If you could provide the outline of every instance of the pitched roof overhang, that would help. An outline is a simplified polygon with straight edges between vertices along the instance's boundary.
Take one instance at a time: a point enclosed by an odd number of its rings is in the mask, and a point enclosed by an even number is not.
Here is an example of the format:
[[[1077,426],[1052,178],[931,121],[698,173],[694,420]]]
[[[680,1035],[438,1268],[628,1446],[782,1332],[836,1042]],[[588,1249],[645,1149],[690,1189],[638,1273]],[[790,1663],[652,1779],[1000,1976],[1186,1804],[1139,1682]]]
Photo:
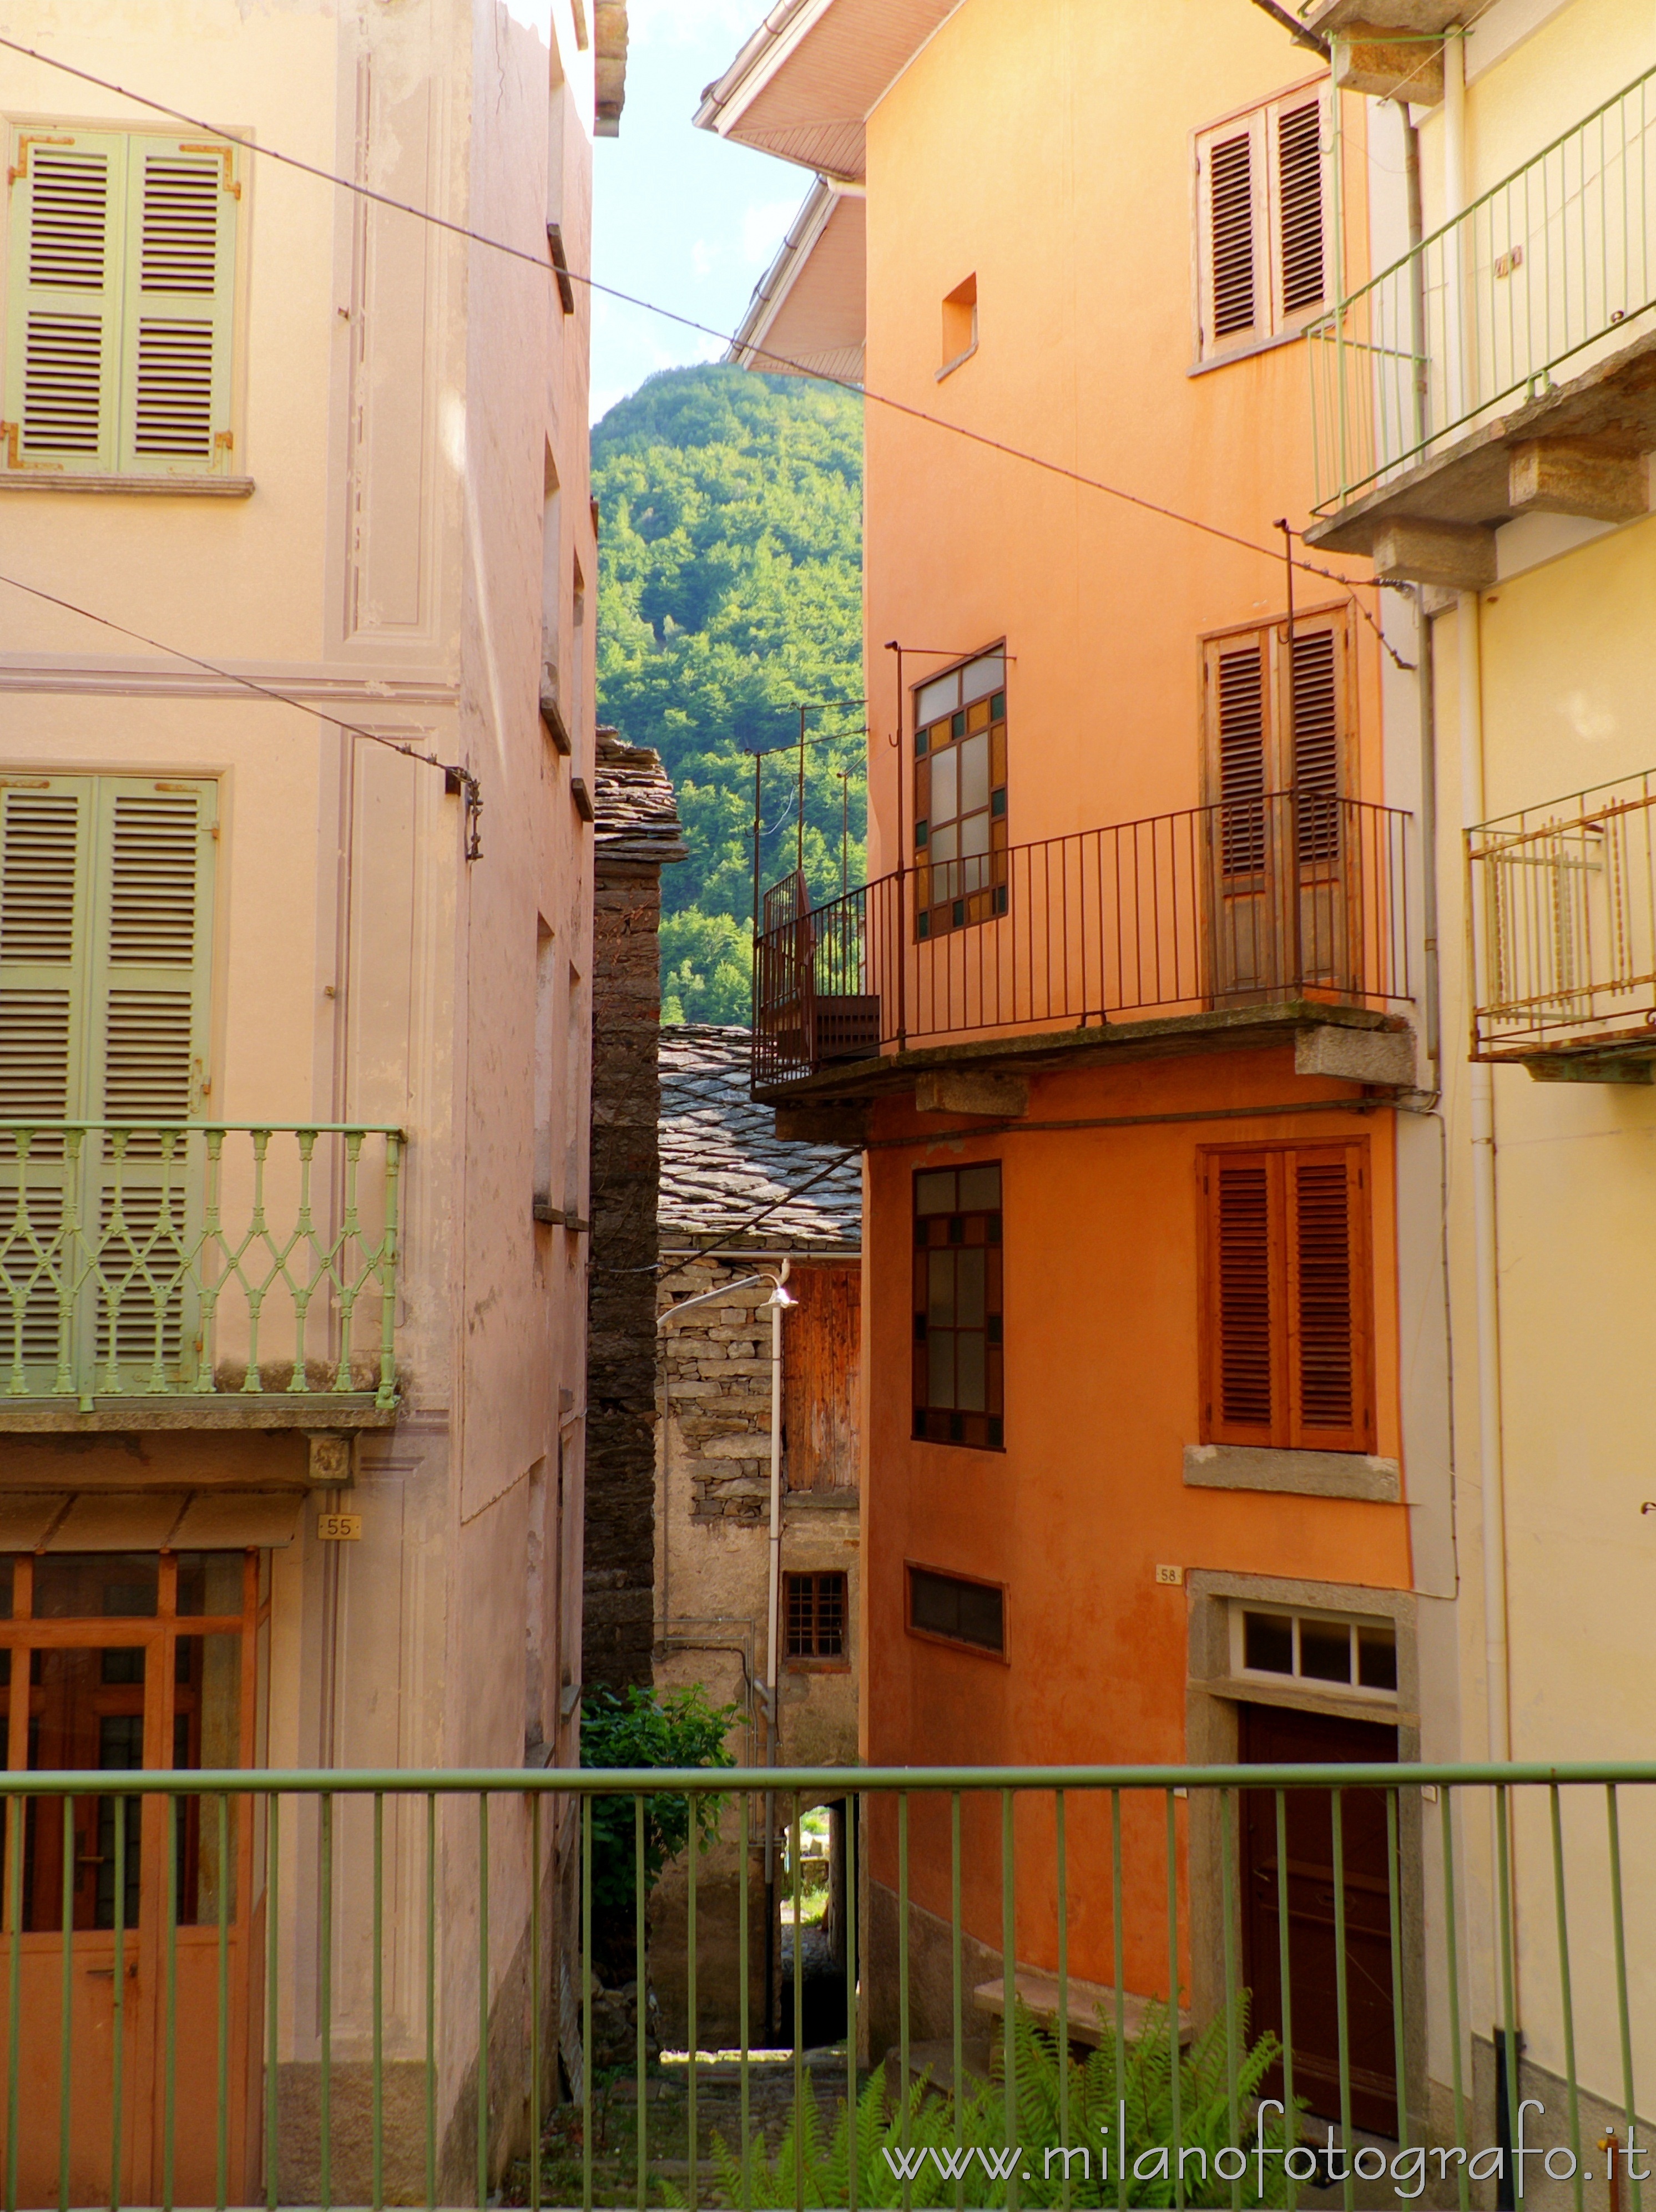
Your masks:
[[[864,181],[866,118],[880,99],[962,0],[778,0],[722,76],[705,90],[694,119],[697,126],[850,184]]]
[[[815,374],[861,383],[866,318],[866,201],[819,177],[813,185],[771,266],[757,288],[725,360],[763,373]]]

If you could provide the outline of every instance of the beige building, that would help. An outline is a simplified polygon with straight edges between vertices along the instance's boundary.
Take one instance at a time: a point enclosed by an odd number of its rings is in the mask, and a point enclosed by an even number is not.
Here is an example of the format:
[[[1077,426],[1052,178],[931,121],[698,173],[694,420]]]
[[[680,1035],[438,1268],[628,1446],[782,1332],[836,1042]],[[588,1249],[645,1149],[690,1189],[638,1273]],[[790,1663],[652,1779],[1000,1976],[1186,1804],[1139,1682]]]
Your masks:
[[[512,1768],[574,1759],[580,1624],[595,547],[587,479],[588,295],[561,272],[588,260],[592,134],[616,129],[626,23],[620,0],[556,0],[534,26],[490,2],[269,10],[135,0],[36,16],[28,34],[53,60],[0,58],[10,191],[1,275],[0,507],[11,587],[0,595],[0,1640],[9,1660],[9,1767]],[[368,1805],[339,1800],[324,1856],[314,1801],[284,1800],[276,1856],[265,1814],[188,1812],[174,1858],[160,1798],[131,1815],[122,1868],[113,1798],[41,1803],[28,1814],[26,1881],[0,1947],[21,1946],[21,2202],[90,2202],[110,2196],[113,2019],[124,2023],[119,2186],[130,2203],[161,2201],[165,2098],[176,2096],[174,2189],[198,2203],[215,2190],[220,1916],[228,1955],[228,2188],[314,2201],[326,2110],[335,2197],[368,2198],[372,2057],[383,2055],[385,2186],[394,2196],[467,2186],[500,2168],[527,2141],[531,2010],[549,2014],[563,1838],[546,1818],[535,1866],[521,1796],[494,1802],[486,1959],[489,2068],[479,2100],[478,1814],[457,1801],[435,1816],[387,1799],[378,1892]],[[62,1865],[73,1864],[74,2106],[69,2172],[58,2173]],[[169,1867],[180,1926],[172,2071],[162,2061]],[[529,1901],[544,1893],[542,1986],[530,1984]]]
[[[1435,811],[1436,967],[1427,1044],[1438,1068],[1452,1351],[1454,1546],[1429,1563],[1434,1626],[1422,1670],[1427,1753],[1536,1762],[1648,1759],[1656,1717],[1648,1647],[1656,1467],[1648,1400],[1656,1145],[1656,876],[1653,876],[1656,562],[1648,455],[1656,446],[1656,21],[1640,0],[1332,0],[1314,19],[1336,41],[1335,73],[1367,101],[1368,264],[1346,270],[1344,308],[1312,340],[1320,462],[1313,547],[1373,555],[1379,574],[1419,591],[1382,593],[1387,628],[1411,669],[1388,677],[1388,740],[1398,757],[1416,748],[1427,814]],[[1543,1792],[1519,1796],[1505,1837],[1475,1797],[1462,1812],[1463,2022],[1480,2127],[1493,2120],[1495,2024],[1517,2030],[1531,2139],[1568,2145],[1573,2071],[1590,2196],[1606,2185],[1595,2141],[1651,2105],[1656,2029],[1648,1865],[1656,1826],[1647,1790],[1621,1792],[1627,2012],[1618,2000],[1616,1895],[1602,1791],[1564,1792],[1555,1838]],[[1452,2057],[1440,1940],[1431,1959],[1434,2117],[1447,2119]],[[1546,2180],[1532,2164],[1525,2196],[1566,2200],[1562,2151]],[[1511,1855],[1511,1966],[1501,1942],[1501,1843]],[[1442,1858],[1428,1849],[1428,1900],[1442,1915]]]

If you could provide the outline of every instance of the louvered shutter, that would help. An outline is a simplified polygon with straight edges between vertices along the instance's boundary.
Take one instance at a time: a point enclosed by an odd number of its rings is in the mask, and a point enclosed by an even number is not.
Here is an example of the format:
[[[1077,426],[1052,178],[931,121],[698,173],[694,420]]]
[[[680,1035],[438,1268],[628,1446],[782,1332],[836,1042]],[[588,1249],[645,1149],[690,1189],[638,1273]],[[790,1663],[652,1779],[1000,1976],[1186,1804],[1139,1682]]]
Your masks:
[[[1354,1452],[1373,1450],[1372,1331],[1365,1146],[1355,1145],[1213,1148],[1202,1156],[1205,1235],[1203,1440],[1232,1443]]]
[[[1323,143],[1324,111],[1321,94],[1281,102],[1272,113],[1276,307],[1281,321],[1290,322],[1323,303],[1325,295],[1325,238]]]
[[[1209,1238],[1207,1433],[1210,1440],[1257,1444],[1275,1443],[1283,1396],[1279,1322],[1281,1297],[1275,1162],[1268,1152],[1223,1151],[1208,1154],[1205,1175]]]
[[[88,1001],[88,1073],[94,1117],[113,1124],[188,1121],[198,1114],[205,1074],[215,788],[210,784],[107,778],[100,786],[92,972]],[[88,1217],[99,1224],[102,1259],[97,1291],[97,1357],[100,1375],[113,1363],[125,1388],[178,1370],[193,1329],[189,1263],[198,1222],[200,1152],[154,1131],[121,1132],[119,1127],[88,1153]]]
[[[230,344],[234,281],[235,205],[240,191],[230,149],[197,140],[134,137],[129,145],[119,465],[129,473],[198,475],[224,469],[230,453]]]
[[[1205,133],[1197,144],[1198,240],[1201,270],[1200,353],[1206,359],[1266,333],[1269,326],[1269,234],[1268,226],[1269,189],[1264,167],[1265,131],[1263,112]]]
[[[117,465],[122,252],[125,213],[127,143],[124,137],[64,131],[20,132],[11,172],[9,301],[3,430],[0,434],[0,459],[9,470],[107,471]]]
[[[72,1170],[61,1132],[52,1127],[78,1111],[84,1072],[83,1009],[91,927],[92,781],[82,778],[18,777],[0,781],[0,1120],[33,1122],[28,1134],[0,1133],[0,1389],[34,1394],[54,1387],[66,1352],[66,1254],[61,1239]]]
[[[1288,1443],[1301,1448],[1352,1452],[1373,1450],[1364,1163],[1360,1146],[1297,1147],[1286,1155],[1288,1355],[1292,1394]]]

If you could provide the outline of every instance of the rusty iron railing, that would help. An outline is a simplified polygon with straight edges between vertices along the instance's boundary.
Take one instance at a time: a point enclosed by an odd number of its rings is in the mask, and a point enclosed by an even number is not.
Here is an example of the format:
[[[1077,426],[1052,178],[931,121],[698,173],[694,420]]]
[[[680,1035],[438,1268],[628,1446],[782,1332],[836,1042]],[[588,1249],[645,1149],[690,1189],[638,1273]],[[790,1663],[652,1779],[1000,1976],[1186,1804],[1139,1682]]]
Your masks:
[[[1473,979],[1472,1058],[1491,1060],[1656,1046],[1656,772],[1648,772],[1483,823],[1467,831],[1468,915]]]
[[[1409,1000],[1408,889],[1409,816],[1391,808],[1315,792],[1247,797],[1014,847],[948,866],[977,872],[970,881],[943,880],[944,867],[907,867],[813,908],[797,875],[766,894],[755,949],[754,1085],[785,1084],[886,1050],[973,1034],[988,1036],[1090,1025],[1123,1015],[1167,1016],[1307,1000],[1379,1009]]]

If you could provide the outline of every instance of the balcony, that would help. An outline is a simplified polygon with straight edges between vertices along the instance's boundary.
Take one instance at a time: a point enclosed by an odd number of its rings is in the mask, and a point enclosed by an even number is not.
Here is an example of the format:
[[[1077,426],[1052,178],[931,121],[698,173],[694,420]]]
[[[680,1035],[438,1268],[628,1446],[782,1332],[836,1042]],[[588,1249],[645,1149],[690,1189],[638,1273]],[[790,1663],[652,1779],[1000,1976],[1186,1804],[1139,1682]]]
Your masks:
[[[1119,1041],[1249,1028],[1268,1020],[1327,1018],[1333,1009],[1359,1010],[1377,1023],[1411,995],[1408,971],[1408,817],[1392,809],[1314,792],[1250,797],[895,872],[819,906],[810,907],[802,878],[793,876],[767,892],[755,950],[754,1091],[760,1096],[807,1082],[846,1095],[866,1085],[881,1055],[964,1042],[1006,1044],[1108,1027]]]
[[[291,1126],[9,1120],[0,1123],[0,1431],[36,1428],[371,1427],[394,1420],[398,1397],[394,1344],[401,1132],[378,1125]]]
[[[1494,529],[1528,512],[1565,514],[1609,522],[1629,520],[1648,506],[1644,455],[1656,441],[1656,70],[1635,81],[1358,290],[1309,332],[1318,514],[1308,539],[1330,550],[1373,554],[1382,574],[1464,589],[1495,580]]]
[[[1656,773],[1648,773],[1480,825],[1467,832],[1474,987],[1472,1058],[1521,1062],[1539,1079],[1649,1083],[1656,1045]]]

